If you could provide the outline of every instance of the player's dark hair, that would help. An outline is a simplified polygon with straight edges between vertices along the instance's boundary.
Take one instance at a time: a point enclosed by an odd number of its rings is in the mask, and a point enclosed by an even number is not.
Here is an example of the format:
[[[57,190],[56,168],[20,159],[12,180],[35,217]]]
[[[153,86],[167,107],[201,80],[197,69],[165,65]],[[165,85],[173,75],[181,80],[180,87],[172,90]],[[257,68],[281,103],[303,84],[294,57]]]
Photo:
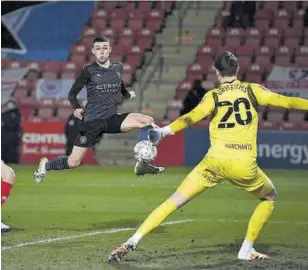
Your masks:
[[[214,60],[214,66],[223,77],[228,76],[235,76],[237,71],[238,66],[238,62],[236,57],[235,56],[235,55],[228,51],[226,51],[216,56]]]
[[[108,38],[104,36],[98,36],[94,38],[92,43],[93,45],[97,42],[110,42]]]

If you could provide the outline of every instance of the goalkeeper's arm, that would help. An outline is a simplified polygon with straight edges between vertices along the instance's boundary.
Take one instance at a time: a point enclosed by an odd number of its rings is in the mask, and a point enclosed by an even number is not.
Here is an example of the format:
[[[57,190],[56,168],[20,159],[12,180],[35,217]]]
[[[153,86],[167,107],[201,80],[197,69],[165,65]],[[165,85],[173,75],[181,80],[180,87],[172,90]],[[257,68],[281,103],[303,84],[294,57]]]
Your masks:
[[[253,92],[256,97],[258,104],[264,106],[270,105],[271,106],[280,107],[289,109],[308,110],[308,100],[300,98],[294,97],[289,97],[285,96],[272,92],[266,88],[260,85],[256,84],[252,84],[252,88]]]
[[[206,117],[213,112],[215,105],[212,93],[210,90],[203,98],[197,107],[195,108],[190,112],[180,117],[173,122],[169,125],[162,128],[162,130],[165,135],[172,134],[173,134],[186,128],[189,126],[194,124],[198,122]]]

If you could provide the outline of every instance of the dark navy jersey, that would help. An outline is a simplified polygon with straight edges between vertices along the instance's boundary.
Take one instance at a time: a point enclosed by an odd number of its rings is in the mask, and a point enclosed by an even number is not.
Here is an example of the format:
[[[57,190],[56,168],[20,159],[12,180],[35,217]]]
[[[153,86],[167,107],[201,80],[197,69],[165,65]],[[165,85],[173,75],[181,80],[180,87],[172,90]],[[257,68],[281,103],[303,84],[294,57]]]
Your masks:
[[[84,86],[86,86],[87,96],[87,104],[84,111],[84,121],[90,121],[98,119],[106,119],[118,113],[120,104],[122,100],[122,96],[129,99],[130,93],[126,90],[122,80],[123,68],[123,64],[118,62],[111,62],[109,68],[105,68],[101,66],[96,62],[84,67],[74,83],[69,93],[68,98],[74,109],[81,108],[77,96]]]

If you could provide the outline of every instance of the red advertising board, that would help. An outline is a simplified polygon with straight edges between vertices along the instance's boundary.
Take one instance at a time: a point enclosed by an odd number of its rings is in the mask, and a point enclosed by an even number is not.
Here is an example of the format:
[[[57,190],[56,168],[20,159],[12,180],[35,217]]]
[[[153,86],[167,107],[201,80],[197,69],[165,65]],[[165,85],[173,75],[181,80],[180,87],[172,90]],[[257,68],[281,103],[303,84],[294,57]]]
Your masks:
[[[65,146],[66,142],[66,138],[64,132],[64,127],[65,123],[61,122],[23,122],[23,132],[20,157],[20,162],[24,164],[34,164],[39,162],[40,158],[45,157],[49,159],[53,159],[59,156],[66,155]],[[99,164],[92,149],[89,149],[84,159],[83,164]]]

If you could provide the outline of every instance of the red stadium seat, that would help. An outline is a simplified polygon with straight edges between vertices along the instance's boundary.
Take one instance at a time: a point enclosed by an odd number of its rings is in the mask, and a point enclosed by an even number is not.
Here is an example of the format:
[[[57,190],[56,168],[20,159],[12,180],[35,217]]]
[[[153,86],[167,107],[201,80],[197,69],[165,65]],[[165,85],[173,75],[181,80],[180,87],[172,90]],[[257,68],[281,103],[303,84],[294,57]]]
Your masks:
[[[78,55],[71,55],[70,58],[70,62],[72,62],[76,64],[76,66],[81,66],[85,65],[86,61],[86,55],[82,55],[76,54]]]
[[[172,121],[178,118],[180,114],[180,110],[177,108],[170,108],[169,110],[168,108],[167,115],[168,120]]]
[[[223,30],[219,28],[212,28],[208,30],[206,37],[206,41],[207,45],[213,48],[217,48],[221,46],[222,40]]]
[[[297,49],[295,57],[296,58],[295,61],[296,65],[303,67],[307,67],[308,59],[308,46],[301,46]]]
[[[276,11],[278,8],[278,2],[276,1],[265,1],[264,4],[263,8],[266,10]]]
[[[81,68],[77,67],[75,63],[71,62],[66,62],[61,64],[61,68],[60,70],[61,72],[72,71],[74,71],[75,72]]]
[[[130,19],[132,20],[128,20],[127,25],[128,23],[128,27],[132,29],[134,32],[139,31],[143,28],[143,21],[139,19]]]
[[[235,48],[240,46],[242,42],[241,41],[242,37],[244,34],[244,30],[243,30],[239,28],[229,28],[226,33],[225,41],[225,45],[230,47]]]
[[[266,31],[265,30],[265,35],[264,46],[270,47],[271,48],[275,48],[279,47],[281,39],[281,34],[279,29],[275,28],[271,28]]]
[[[131,85],[132,83],[132,75],[128,73],[124,73],[122,77],[122,79],[125,85]]]
[[[280,9],[273,13],[274,17],[274,22],[275,28],[283,30],[289,27],[291,17],[292,13],[285,9]]]
[[[53,117],[53,115],[54,109],[49,107],[40,107],[39,110],[38,114],[39,118],[41,118],[43,120],[48,121],[52,119]]]
[[[266,66],[270,64],[272,55],[273,55],[273,49],[266,46],[261,47],[257,48],[255,53],[256,55],[256,61],[255,59],[256,64],[260,65],[261,66]]]
[[[288,115],[288,117],[289,121],[295,123],[299,123],[304,121],[304,118],[305,112],[301,111],[290,111]]]
[[[283,46],[279,48],[276,53],[275,63],[279,65],[286,66],[288,66],[290,63],[292,54],[293,54],[292,50],[285,46]]]
[[[116,19],[118,20],[111,20],[111,22],[110,26],[115,32],[119,32],[122,31],[125,25],[125,20],[121,19]]]
[[[51,61],[49,62],[44,63],[43,68],[42,66],[42,71],[45,72],[52,72],[56,73],[60,71],[61,67],[61,62]]]
[[[58,73],[52,72],[43,72],[42,74],[42,78],[47,79],[57,79],[58,77]]]
[[[93,38],[98,35],[98,33],[96,29],[92,27],[86,26],[83,29],[82,36],[85,37],[89,37]]]
[[[293,28],[298,29],[302,29],[303,27],[303,20],[301,19],[299,20],[293,20],[292,24]]]
[[[237,56],[238,64],[239,62],[240,68],[241,70],[245,70],[248,69],[251,64],[252,57],[248,55],[239,55],[241,56]]]
[[[92,20],[91,23],[92,28],[94,28],[97,32],[101,32],[102,30],[106,28],[107,22],[106,24],[106,19],[104,18],[96,18]]]
[[[56,102],[55,99],[56,98],[42,98],[39,100],[40,106],[47,108],[48,107],[52,108],[54,107]]]
[[[57,117],[61,120],[67,120],[69,117],[73,112],[73,111],[72,107],[59,107],[57,111]]]
[[[258,83],[261,83],[261,79],[262,73],[264,69],[265,68],[261,68],[263,67],[257,64],[252,64],[254,65],[249,66],[246,75],[246,81]]]
[[[111,13],[110,13],[103,9],[95,9],[92,14],[92,16],[93,20],[100,19],[109,20]]]
[[[139,1],[138,4],[138,10],[140,10],[142,12],[147,13],[151,10],[152,4],[152,2],[150,1]]]
[[[267,115],[267,120],[272,122],[281,123],[283,122],[283,119],[284,113],[282,112],[275,111],[277,112],[268,112]]]
[[[87,53],[87,49],[86,46],[79,44],[77,46],[77,44],[73,46],[71,50],[71,54],[79,54],[83,55]]]
[[[74,71],[66,71],[61,74],[61,78],[66,79],[74,79],[76,76],[76,72]]]
[[[112,29],[114,28],[108,28],[104,29],[101,33],[103,35],[109,38],[110,39],[115,39],[116,35],[116,32]],[[123,26],[121,29],[124,27],[124,23]],[[116,23],[118,23],[117,21]],[[122,24],[121,22],[120,24]]]
[[[144,18],[146,14],[145,14],[141,11],[137,9],[133,10],[131,10],[128,14],[128,20],[132,20],[136,21],[138,20],[143,21]]]
[[[112,20],[126,20],[128,16],[128,10],[125,8],[122,8],[118,9],[114,9],[112,13],[111,12],[111,16]]]
[[[255,28],[252,28],[247,30],[247,35],[245,43],[245,46],[250,47],[248,46],[254,47],[258,47],[260,43],[261,39],[261,35],[259,30]]]
[[[147,36],[141,37],[143,36],[139,36],[137,40],[137,44],[142,50],[143,51],[151,48],[152,46],[153,41],[153,37],[151,36],[145,37]]]
[[[20,88],[18,87],[14,89],[13,95],[16,101],[19,102],[19,100],[23,99],[24,98],[28,95],[28,90],[26,89]]]
[[[255,54],[255,46],[251,46],[246,44],[243,46],[238,47],[235,51],[237,56],[247,56],[247,55],[251,57]]]

